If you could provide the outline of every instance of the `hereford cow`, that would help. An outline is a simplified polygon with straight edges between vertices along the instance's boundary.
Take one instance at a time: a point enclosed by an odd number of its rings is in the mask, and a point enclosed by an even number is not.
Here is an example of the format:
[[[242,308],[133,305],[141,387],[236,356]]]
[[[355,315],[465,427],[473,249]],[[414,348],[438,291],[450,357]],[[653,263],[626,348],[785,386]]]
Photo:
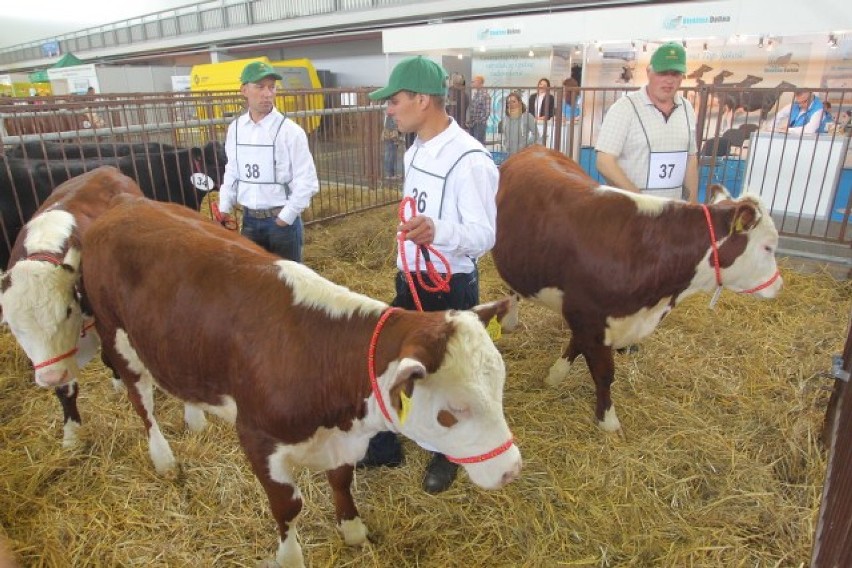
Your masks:
[[[0,314],[33,364],[35,381],[39,386],[53,387],[63,409],[63,446],[70,447],[77,443],[77,433],[82,421],[76,403],[78,391],[76,381],[80,368],[92,358],[100,345],[90,309],[81,301],[79,268],[82,236],[94,220],[113,204],[113,198],[119,194],[142,197],[141,189],[133,180],[111,167],[100,167],[61,184],[48,198],[20,233],[13,247],[8,271],[0,274]],[[207,424],[202,410],[186,404],[185,419],[190,430],[198,431]],[[108,358],[102,360],[107,367],[113,368]]]
[[[113,197],[119,194],[142,195],[138,185],[114,168],[102,167],[72,179],[60,185],[46,200],[34,217],[19,234],[13,248],[8,271],[0,274],[0,314],[33,364],[36,384],[53,388],[64,412],[63,445],[69,447],[75,444],[81,420],[76,404],[77,390],[75,382],[80,368],[93,357],[99,345],[99,339],[91,323],[91,316],[78,300],[80,238],[94,219],[111,205]]]
[[[693,293],[723,287],[764,297],[774,297],[782,286],[774,256],[779,237],[770,216],[755,197],[747,196],[706,206],[642,195],[600,185],[567,156],[541,147],[532,147],[511,157],[502,165],[497,200],[496,243],[492,253],[499,274],[517,294],[536,301],[562,314],[572,332],[567,348],[551,369],[547,382],[554,385],[563,380],[577,356],[583,354],[596,386],[597,402],[595,415],[602,430],[622,432],[610,397],[610,385],[615,375],[612,349],[629,346],[648,336],[678,301]],[[517,320],[516,305],[504,322],[509,329]]]
[[[494,490],[517,477],[522,462],[502,413],[504,363],[477,316],[470,312],[418,312],[387,309],[387,305],[328,282],[301,264],[280,259],[239,235],[213,223],[186,208],[137,198],[118,198],[124,202],[110,209],[91,225],[83,240],[84,288],[93,309],[104,350],[114,364],[148,433],[151,457],[158,472],[167,474],[175,469],[175,459],[153,416],[152,381],[169,393],[235,422],[241,446],[267,494],[281,536],[274,562],[284,566],[304,566],[293,524],[303,504],[294,480],[299,466],[326,471],[333,492],[337,522],[347,544],[364,544],[367,535],[349,491],[354,465],[365,453],[369,439],[379,431],[392,429],[447,455],[465,467],[473,483]],[[479,316],[486,321],[508,306],[507,300],[478,308]]]

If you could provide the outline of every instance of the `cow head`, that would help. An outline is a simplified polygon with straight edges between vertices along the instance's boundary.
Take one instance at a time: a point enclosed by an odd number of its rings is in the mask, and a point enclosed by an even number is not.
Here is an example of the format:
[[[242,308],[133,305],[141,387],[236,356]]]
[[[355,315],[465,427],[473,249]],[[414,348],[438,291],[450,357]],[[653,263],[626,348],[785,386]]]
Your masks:
[[[14,264],[8,271],[0,275],[0,311],[4,320],[34,365],[36,384],[47,387],[59,386],[76,379],[79,369],[76,353],[82,327],[82,313],[77,291],[80,259],[79,248],[73,247],[61,252],[75,226],[73,216],[65,211],[53,210],[36,216],[28,223],[25,244],[28,256]]]
[[[508,300],[479,307],[477,313],[446,311],[447,344],[444,358],[433,372],[429,372],[429,355],[404,346],[397,364],[389,366],[384,377],[389,381],[388,400],[396,411],[395,423],[400,432],[424,446],[435,449],[463,466],[474,483],[488,489],[498,488],[518,477],[521,465],[520,452],[514,443],[503,413],[502,400],[505,371],[502,359],[481,321],[489,321],[496,315],[504,314],[508,308]]]
[[[191,182],[194,188],[201,192],[207,192],[219,188],[224,178],[225,165],[227,160],[223,144],[217,141],[209,142],[203,147],[194,147],[190,149],[190,155],[192,162],[192,171]]]
[[[783,285],[783,279],[779,276],[775,255],[780,237],[772,219],[756,196],[746,195],[738,199],[720,203],[721,207],[731,208],[727,235],[717,233],[716,237],[719,243],[718,252],[722,283],[725,287],[734,291],[752,293],[760,297],[769,298],[775,297]]]

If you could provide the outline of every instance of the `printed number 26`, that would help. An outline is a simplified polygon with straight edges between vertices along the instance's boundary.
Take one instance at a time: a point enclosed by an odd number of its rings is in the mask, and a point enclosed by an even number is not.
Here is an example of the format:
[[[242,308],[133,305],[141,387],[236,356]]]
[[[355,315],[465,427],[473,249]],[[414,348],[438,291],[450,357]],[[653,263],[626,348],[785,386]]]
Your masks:
[[[426,192],[422,192],[415,188],[413,191],[413,196],[416,202],[417,209],[418,213],[423,213],[426,209],[426,202],[427,194]]]

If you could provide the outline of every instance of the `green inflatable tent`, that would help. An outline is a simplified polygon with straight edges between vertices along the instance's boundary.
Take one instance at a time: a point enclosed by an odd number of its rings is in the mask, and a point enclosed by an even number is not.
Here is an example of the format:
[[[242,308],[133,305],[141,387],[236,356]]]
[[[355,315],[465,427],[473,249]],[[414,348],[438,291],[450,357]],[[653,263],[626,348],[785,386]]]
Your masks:
[[[71,53],[66,53],[53,65],[49,68],[62,68],[75,66],[83,64],[84,62]],[[43,69],[30,73],[28,76],[30,83],[47,83],[49,80],[47,69]]]

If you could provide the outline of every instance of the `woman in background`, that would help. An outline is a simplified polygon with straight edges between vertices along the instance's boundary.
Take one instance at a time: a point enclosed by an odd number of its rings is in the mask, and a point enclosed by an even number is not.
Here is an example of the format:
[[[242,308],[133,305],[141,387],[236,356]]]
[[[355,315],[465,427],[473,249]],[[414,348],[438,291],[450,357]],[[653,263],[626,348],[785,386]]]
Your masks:
[[[538,131],[535,118],[527,112],[518,92],[512,92],[506,98],[505,115],[502,124],[502,148],[509,156],[530,145],[538,142]]]

